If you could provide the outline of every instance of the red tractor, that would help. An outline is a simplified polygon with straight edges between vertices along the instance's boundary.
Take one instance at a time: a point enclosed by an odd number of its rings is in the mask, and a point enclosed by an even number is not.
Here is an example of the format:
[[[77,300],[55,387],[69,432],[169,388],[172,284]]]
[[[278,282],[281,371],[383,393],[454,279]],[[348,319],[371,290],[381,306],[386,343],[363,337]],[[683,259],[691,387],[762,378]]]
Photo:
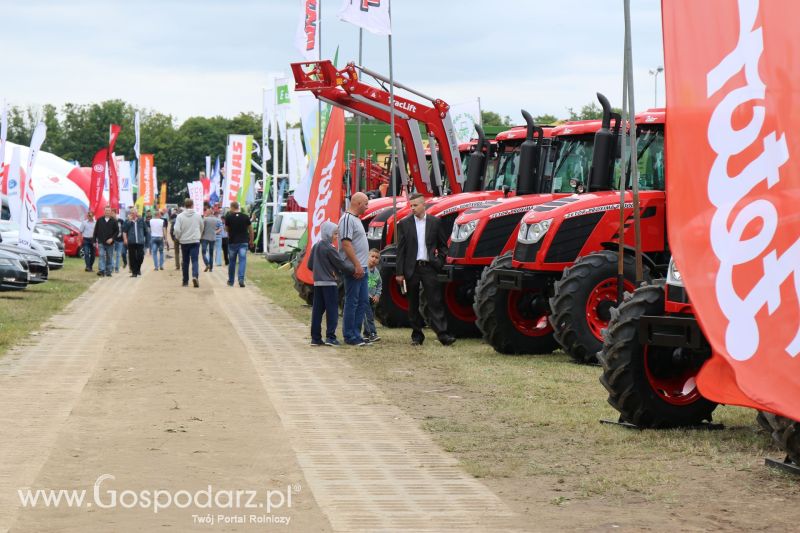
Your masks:
[[[617,166],[619,129],[610,130],[611,115],[606,111],[601,130],[596,133],[590,173],[574,172],[570,179],[572,185],[580,194],[554,200],[535,207],[524,216],[520,225],[514,250],[497,257],[483,273],[477,285],[474,308],[484,340],[501,353],[533,354],[550,353],[560,342],[575,360],[583,363],[593,362],[602,344],[602,330],[607,324],[611,307],[617,303],[617,244],[620,233],[626,244],[631,245],[633,237],[627,221],[620,232],[619,213],[619,192],[612,189],[620,176]],[[636,116],[639,162],[643,169],[640,180],[643,246],[651,271],[666,270],[666,238],[663,160],[664,110],[651,110]],[[632,291],[635,275],[632,258],[625,253],[625,288]],[[625,200],[625,218],[630,217],[633,207],[629,200]]]

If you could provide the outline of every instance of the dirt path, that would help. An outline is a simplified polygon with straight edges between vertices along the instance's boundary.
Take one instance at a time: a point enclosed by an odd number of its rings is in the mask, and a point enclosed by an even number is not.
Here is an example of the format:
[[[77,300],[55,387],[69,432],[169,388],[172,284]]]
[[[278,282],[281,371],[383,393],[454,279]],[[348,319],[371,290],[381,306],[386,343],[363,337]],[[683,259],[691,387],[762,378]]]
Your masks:
[[[201,289],[181,288],[176,271],[148,272],[140,280],[122,276],[101,280],[44,329],[31,345],[20,347],[0,363],[0,531],[148,531],[167,526],[179,530],[261,530],[280,527],[294,531],[340,531],[388,529],[421,531],[519,529],[525,524],[485,486],[460,471],[454,459],[439,449],[412,419],[388,403],[380,391],[330,351],[313,351],[305,346],[305,328],[251,289],[227,288],[221,271],[201,277]],[[21,506],[17,489],[85,489],[85,500],[81,506]],[[289,520],[288,527],[268,521]]]

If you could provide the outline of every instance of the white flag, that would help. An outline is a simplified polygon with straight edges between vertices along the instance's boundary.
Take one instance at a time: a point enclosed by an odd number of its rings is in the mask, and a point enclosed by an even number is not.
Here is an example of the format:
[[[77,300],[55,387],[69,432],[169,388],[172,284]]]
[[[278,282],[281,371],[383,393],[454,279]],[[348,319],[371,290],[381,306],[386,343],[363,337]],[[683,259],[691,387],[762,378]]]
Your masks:
[[[343,21],[349,22],[366,30],[372,33],[380,35],[391,35],[391,23],[389,9],[389,0],[344,0],[338,15],[339,19]]]
[[[307,169],[307,165],[301,137],[301,130],[298,128],[289,128],[287,131],[287,149],[289,180],[289,189],[294,190],[298,187],[305,174]]]
[[[263,90],[263,97],[262,122],[262,164],[271,159],[271,153],[269,149],[269,126],[271,122],[271,118],[269,109],[271,108],[268,103],[268,100],[272,98],[268,90]]]
[[[131,165],[126,162],[123,156],[117,156],[117,161],[119,185],[119,200],[122,207],[129,207],[133,205],[131,174]]]
[[[458,143],[466,143],[476,136],[475,125],[480,123],[480,110],[479,101],[477,99],[469,101],[451,105],[450,112]]]
[[[300,6],[301,10],[299,23],[297,29],[295,39],[295,46],[305,60],[312,61],[319,59],[319,28],[318,9],[320,0],[300,0]]]
[[[275,103],[275,92],[274,88],[269,88],[264,90],[264,113],[268,119],[270,128],[270,140],[277,141],[277,129]]]
[[[136,110],[134,119],[135,141],[134,149],[136,156],[136,161],[140,161],[140,114]]]
[[[212,156],[209,155],[205,156],[205,178],[210,180],[211,176],[211,157]]]
[[[46,136],[46,126],[40,122],[35,129],[31,141],[26,168],[26,174],[25,185],[22,191],[21,215],[18,243],[23,246],[31,247],[32,236],[35,226],[38,221],[38,217],[35,193],[33,183],[33,171],[38,154]]]
[[[11,218],[12,221],[19,224],[20,220],[21,204],[20,161],[20,150],[18,146],[14,146],[8,172],[8,184],[7,193]]]
[[[7,134],[7,103],[3,101],[2,115],[0,118],[0,192],[3,188],[3,168],[5,161],[5,153]]]

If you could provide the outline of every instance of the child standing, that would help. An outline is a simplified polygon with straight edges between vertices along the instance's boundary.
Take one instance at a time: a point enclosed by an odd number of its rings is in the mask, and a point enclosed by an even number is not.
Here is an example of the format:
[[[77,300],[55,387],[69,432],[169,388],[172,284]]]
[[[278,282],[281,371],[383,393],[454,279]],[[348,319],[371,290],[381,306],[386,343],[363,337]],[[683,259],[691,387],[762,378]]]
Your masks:
[[[376,342],[380,340],[376,330],[374,319],[374,307],[378,302],[380,298],[382,290],[382,280],[378,266],[380,258],[380,253],[378,249],[374,248],[369,251],[368,267],[367,271],[368,281],[369,306],[367,308],[363,328],[363,336],[365,340],[370,343]]]
[[[320,239],[312,248],[308,263],[308,267],[313,273],[314,286],[311,325],[311,346],[336,346],[340,344],[336,337],[336,331],[338,323],[338,286],[337,279],[339,275],[346,271],[352,272],[352,268],[341,259],[338,252],[331,242],[338,237],[338,226],[332,222],[326,221],[322,224]],[[326,314],[326,336],[324,343],[321,334],[322,314]]]

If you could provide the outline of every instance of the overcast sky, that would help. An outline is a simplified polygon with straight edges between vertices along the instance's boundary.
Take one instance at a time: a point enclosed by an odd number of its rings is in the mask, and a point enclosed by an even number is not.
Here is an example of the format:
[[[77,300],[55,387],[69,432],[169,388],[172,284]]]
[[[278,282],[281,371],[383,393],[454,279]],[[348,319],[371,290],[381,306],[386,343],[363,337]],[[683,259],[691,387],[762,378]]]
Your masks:
[[[192,115],[234,115],[241,111],[260,111],[261,90],[278,71],[290,75],[289,63],[301,59],[293,44],[300,13],[300,0],[130,0],[126,1],[0,0],[0,60],[4,73],[0,96],[17,105],[88,103],[115,98],[176,116],[180,121]],[[621,106],[623,47],[623,0],[460,0],[393,0],[394,78],[427,94],[455,103],[480,97],[483,109],[509,115],[519,123],[521,107],[535,115],[545,113],[565,117],[568,106],[577,109],[593,100],[596,91],[604,92],[615,106]],[[654,105],[654,77],[648,71],[663,64],[660,0],[632,0],[632,17],[637,110]],[[338,44],[341,63],[358,58],[358,29],[336,18],[342,0],[322,0],[322,55],[332,57]],[[387,39],[364,32],[364,65],[388,75]],[[663,74],[658,77],[659,103],[664,104]]]

